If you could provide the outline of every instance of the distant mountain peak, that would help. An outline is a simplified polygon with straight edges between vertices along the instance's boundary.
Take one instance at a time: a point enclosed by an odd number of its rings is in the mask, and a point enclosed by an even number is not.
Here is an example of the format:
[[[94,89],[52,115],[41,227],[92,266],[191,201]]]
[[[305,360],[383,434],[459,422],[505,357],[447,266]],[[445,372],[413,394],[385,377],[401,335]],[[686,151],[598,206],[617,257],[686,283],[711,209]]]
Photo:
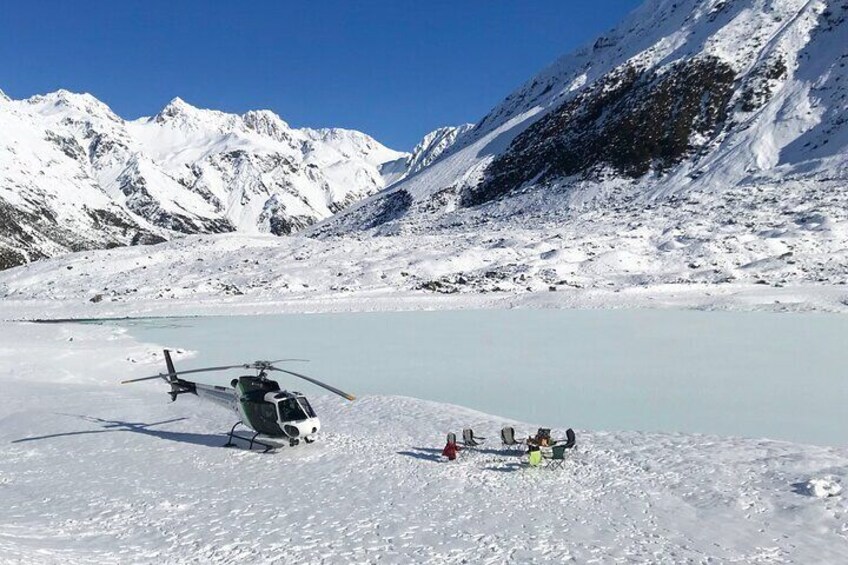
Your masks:
[[[78,116],[98,115],[114,122],[123,121],[104,103],[91,94],[72,92],[63,88],[53,92],[35,95],[22,101],[45,115],[59,113],[69,110],[75,111]]]
[[[187,103],[181,97],[175,97],[154,116],[153,120],[159,123],[167,122],[172,119],[193,113],[199,110],[199,109]]]
[[[74,105],[84,105],[93,103],[102,104],[99,100],[89,93],[80,93],[74,92],[64,89],[58,89],[56,91],[44,94],[33,96],[26,100],[31,103],[37,103],[46,101],[57,102]]]
[[[279,141],[285,141],[290,135],[290,126],[275,113],[269,110],[252,110],[242,114],[242,119],[246,127],[262,135],[270,137]]]

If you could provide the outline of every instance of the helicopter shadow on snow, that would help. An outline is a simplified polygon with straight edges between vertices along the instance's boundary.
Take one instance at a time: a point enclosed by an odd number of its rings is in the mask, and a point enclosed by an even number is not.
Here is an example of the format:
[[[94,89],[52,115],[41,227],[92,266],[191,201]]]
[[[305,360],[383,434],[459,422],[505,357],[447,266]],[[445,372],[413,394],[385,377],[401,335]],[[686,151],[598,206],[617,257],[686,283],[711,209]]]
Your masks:
[[[150,423],[134,422],[129,422],[118,420],[111,420],[81,415],[67,414],[60,414],[77,418],[102,425],[100,429],[63,432],[23,438],[14,440],[10,443],[20,443],[52,439],[54,438],[116,432],[131,432],[171,441],[211,447],[221,447],[226,439],[226,435],[190,433],[151,429],[153,427],[172,423],[188,419],[184,417]]]

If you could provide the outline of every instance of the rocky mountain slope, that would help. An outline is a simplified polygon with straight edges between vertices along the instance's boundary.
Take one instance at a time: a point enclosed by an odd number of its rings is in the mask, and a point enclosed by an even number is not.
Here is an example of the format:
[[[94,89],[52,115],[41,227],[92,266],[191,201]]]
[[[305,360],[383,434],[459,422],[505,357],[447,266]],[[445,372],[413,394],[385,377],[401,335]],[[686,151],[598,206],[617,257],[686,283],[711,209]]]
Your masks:
[[[318,232],[337,234],[378,227],[385,232],[427,230],[460,224],[481,215],[560,215],[567,210],[632,208],[636,218],[647,203],[673,195],[696,194],[720,202],[728,189],[800,181],[813,199],[817,182],[848,179],[848,3],[843,0],[649,0],[617,27],[587,46],[558,60],[508,97],[462,137],[448,155],[419,173],[325,223]],[[731,216],[744,217],[746,210],[730,210]]]
[[[460,137],[473,128],[474,124],[464,124],[460,126],[449,126],[439,128],[427,134],[416,146],[410,155],[387,164],[383,168],[384,174],[396,171],[400,174],[392,176],[393,183],[415,174],[434,162],[455,145]]]
[[[491,303],[605,306],[675,304],[703,307],[845,310],[848,300],[848,75],[848,2],[837,0],[649,0],[616,29],[551,66],[506,99],[473,127],[433,133],[413,155],[404,155],[380,164],[380,175],[390,186],[290,238],[243,236],[189,238],[157,247],[81,254],[11,270],[0,275],[0,294],[6,304],[41,313],[52,300],[98,311],[123,305],[152,312],[195,301],[285,306],[346,303],[361,309],[376,298],[428,300],[436,295],[453,295],[445,304]],[[144,238],[158,237],[160,226],[150,223]]]
[[[289,234],[327,217],[417,170],[447,147],[460,130],[446,128],[411,155],[389,149],[362,132],[340,129],[294,129],[270,111],[251,111],[241,115],[198,109],[176,97],[155,116],[126,122],[93,96],[60,91],[19,101],[0,95],[0,268],[70,251],[162,241],[178,234],[232,232]]]

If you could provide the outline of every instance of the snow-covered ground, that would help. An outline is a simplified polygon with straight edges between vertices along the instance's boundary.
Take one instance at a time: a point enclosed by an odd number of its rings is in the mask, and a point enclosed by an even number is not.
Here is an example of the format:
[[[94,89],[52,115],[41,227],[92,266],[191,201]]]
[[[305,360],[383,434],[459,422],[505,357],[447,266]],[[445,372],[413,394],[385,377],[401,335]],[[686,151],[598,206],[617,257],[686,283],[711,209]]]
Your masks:
[[[437,223],[409,221],[387,223],[370,231],[340,236],[313,234],[283,238],[240,234],[192,236],[157,245],[77,253],[0,272],[0,318],[47,318],[220,313],[298,312],[352,310],[437,309],[473,307],[664,307],[847,311],[848,303],[848,193],[837,183],[806,184],[790,180],[657,202],[649,206],[622,196],[614,209],[568,210],[555,205],[559,195],[528,194],[510,199],[500,217],[500,203],[444,217]],[[517,206],[524,210],[521,216],[511,216]]]
[[[232,417],[216,407],[188,397],[171,404],[157,383],[118,387],[117,380],[160,370],[159,347],[135,342],[122,331],[106,327],[4,323],[0,325],[0,378],[4,385],[0,403],[0,560],[4,563],[297,563],[380,562],[395,563],[614,562],[841,563],[848,560],[848,508],[844,496],[816,497],[848,477],[848,449],[816,447],[779,442],[678,434],[604,433],[578,429],[578,446],[562,470],[528,469],[520,457],[502,454],[495,439],[502,424],[513,424],[524,434],[540,423],[519,423],[458,407],[401,397],[367,396],[353,403],[315,395],[325,432],[318,443],[267,455],[219,447]],[[491,438],[484,449],[464,452],[456,463],[442,462],[438,456],[445,433],[466,425]]]

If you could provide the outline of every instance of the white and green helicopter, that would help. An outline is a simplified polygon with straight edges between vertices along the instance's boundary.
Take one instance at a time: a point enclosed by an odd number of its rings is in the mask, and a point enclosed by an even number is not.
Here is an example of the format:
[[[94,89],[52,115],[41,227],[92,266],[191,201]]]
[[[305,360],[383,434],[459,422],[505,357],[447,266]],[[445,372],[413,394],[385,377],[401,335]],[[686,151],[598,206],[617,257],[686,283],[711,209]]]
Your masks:
[[[176,371],[168,349],[164,353],[168,372],[155,375],[122,381],[123,384],[161,378],[169,384],[171,400],[175,401],[178,395],[190,393],[234,411],[239,419],[229,432],[227,446],[234,446],[233,440],[238,439],[248,443],[248,448],[252,449],[254,444],[265,448],[266,452],[287,443],[291,446],[298,445],[302,439],[307,443],[312,443],[320,429],[320,422],[306,397],[301,393],[282,390],[277,382],[266,375],[270,371],[285,373],[305,380],[352,401],[355,397],[345,392],[303,374],[275,367],[274,363],[298,360],[286,359],[271,361],[258,361],[244,364]],[[181,375],[205,372],[230,370],[234,369],[250,369],[258,371],[256,375],[245,375],[232,379],[229,387],[204,384],[184,379]],[[240,424],[255,432],[251,437],[244,437],[234,433]]]

